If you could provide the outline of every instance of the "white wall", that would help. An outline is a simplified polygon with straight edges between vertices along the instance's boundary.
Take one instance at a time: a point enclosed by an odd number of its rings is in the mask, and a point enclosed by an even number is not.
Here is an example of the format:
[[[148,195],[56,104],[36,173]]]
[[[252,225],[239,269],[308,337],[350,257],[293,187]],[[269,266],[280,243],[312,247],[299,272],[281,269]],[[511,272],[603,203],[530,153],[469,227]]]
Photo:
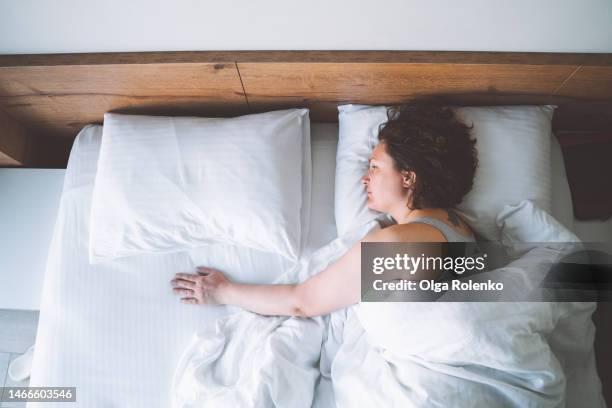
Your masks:
[[[0,0],[0,54],[33,53],[198,50],[353,49],[505,51],[572,52],[612,52],[612,0],[315,0],[303,1],[279,0],[177,0],[173,1],[137,0]]]

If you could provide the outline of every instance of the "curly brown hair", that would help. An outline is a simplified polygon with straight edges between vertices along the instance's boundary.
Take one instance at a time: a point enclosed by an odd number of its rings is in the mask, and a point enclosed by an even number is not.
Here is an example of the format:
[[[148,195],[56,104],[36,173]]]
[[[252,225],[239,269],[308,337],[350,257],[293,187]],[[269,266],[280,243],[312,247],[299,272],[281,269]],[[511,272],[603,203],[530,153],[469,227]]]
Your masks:
[[[412,209],[433,208],[451,208],[460,203],[464,196],[471,190],[478,161],[475,146],[476,140],[472,139],[470,130],[474,127],[469,127],[459,120],[451,108],[429,103],[411,103],[400,106],[388,108],[388,121],[380,125],[378,139],[385,143],[388,153],[393,159],[395,168],[399,171],[407,171],[416,173],[416,181],[413,187]]]

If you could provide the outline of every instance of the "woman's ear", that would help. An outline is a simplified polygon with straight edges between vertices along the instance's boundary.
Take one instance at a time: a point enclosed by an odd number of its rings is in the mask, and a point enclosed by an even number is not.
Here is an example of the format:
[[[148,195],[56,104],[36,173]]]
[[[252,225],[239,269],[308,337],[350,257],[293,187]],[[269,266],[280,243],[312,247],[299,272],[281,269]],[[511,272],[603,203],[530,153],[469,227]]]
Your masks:
[[[413,188],[416,181],[416,174],[412,171],[403,170],[401,171],[402,179],[402,186],[405,188],[409,188],[407,189]]]

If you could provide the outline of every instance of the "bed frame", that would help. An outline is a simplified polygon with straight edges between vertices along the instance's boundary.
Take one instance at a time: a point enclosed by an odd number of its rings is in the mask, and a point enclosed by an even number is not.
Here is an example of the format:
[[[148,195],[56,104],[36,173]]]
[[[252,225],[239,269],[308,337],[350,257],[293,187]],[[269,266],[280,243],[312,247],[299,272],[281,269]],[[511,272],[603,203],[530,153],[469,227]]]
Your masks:
[[[472,52],[360,51],[238,51],[234,52],[175,52],[9,55],[0,56],[0,166],[65,167],[72,142],[80,129],[87,123],[100,123],[106,111],[148,114],[214,116],[230,116],[281,108],[303,106],[310,108],[312,121],[337,121],[337,105],[341,103],[392,104],[422,98],[458,105],[541,104],[558,104],[553,123],[554,130],[591,130],[612,129],[612,54]]]

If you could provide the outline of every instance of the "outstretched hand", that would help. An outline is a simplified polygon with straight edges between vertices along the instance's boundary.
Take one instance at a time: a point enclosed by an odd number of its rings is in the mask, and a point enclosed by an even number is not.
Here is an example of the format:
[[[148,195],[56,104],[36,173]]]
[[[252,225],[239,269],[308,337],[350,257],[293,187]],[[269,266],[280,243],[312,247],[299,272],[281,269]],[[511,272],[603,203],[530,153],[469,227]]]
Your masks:
[[[229,286],[230,282],[220,271],[211,268],[203,267],[197,267],[197,274],[181,273],[177,273],[171,282],[174,294],[182,295],[181,302],[189,304],[208,304],[212,305],[219,304],[224,304],[223,293],[225,289]]]

